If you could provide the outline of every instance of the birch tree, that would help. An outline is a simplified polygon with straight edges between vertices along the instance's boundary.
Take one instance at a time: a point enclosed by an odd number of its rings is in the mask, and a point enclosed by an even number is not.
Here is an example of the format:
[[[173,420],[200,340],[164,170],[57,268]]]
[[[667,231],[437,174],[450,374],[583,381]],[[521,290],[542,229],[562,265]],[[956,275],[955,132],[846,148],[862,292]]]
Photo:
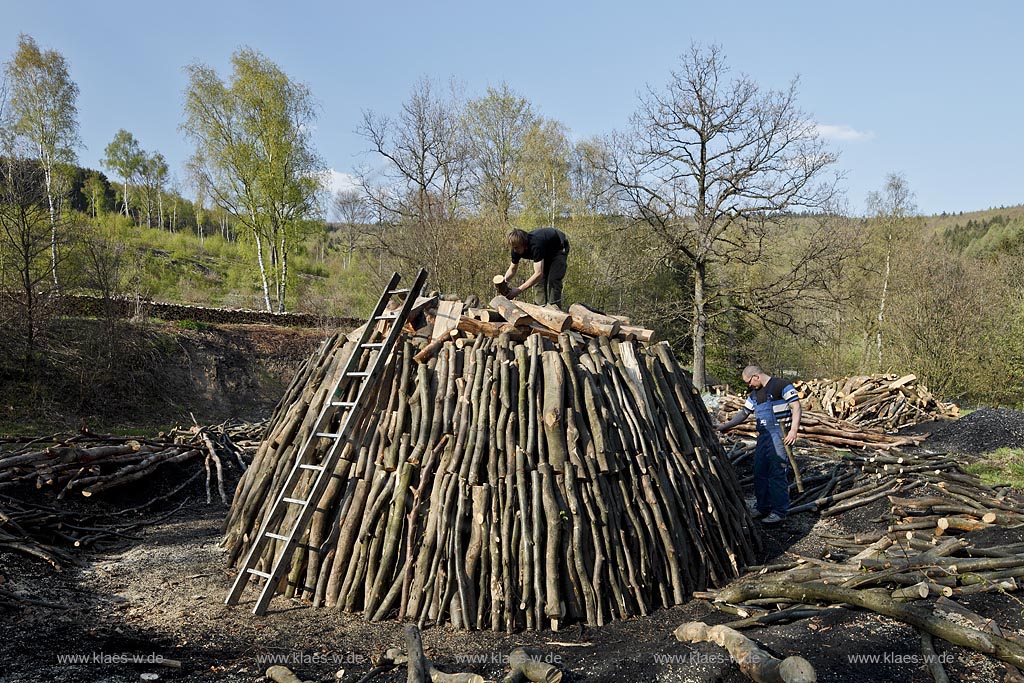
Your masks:
[[[875,323],[875,350],[876,372],[883,372],[883,331],[886,324],[887,306],[889,302],[894,259],[899,248],[909,235],[916,209],[907,179],[901,174],[888,174],[884,190],[871,192],[868,196],[867,203],[870,216],[869,245],[871,250],[881,250],[877,312]]]
[[[145,154],[136,138],[128,130],[120,129],[105,149],[105,154],[102,162],[105,167],[122,178],[123,184],[123,213],[127,218],[130,214],[129,209],[129,186],[137,181],[146,159]]]
[[[609,143],[617,152],[608,157],[608,169],[623,204],[634,218],[648,225],[666,244],[665,258],[683,266],[679,271],[692,281],[692,296],[688,305],[693,357],[693,383],[700,388],[705,386],[707,334],[713,317],[739,311],[769,322],[774,303],[783,299],[793,302],[822,281],[815,267],[828,243],[826,230],[821,231],[792,254],[787,267],[743,292],[723,280],[723,267],[740,265],[755,269],[769,257],[767,247],[782,222],[794,212],[827,210],[836,192],[837,179],[826,172],[837,159],[818,134],[814,121],[797,107],[795,79],[784,91],[764,90],[743,74],[732,77],[719,48],[693,45],[663,89],[648,87],[625,133],[615,135]]]
[[[75,150],[80,144],[78,133],[77,106],[78,87],[71,78],[66,60],[59,52],[52,50],[43,51],[31,36],[20,34],[18,41],[18,47],[5,69],[10,89],[10,105],[14,133],[25,137],[31,143],[43,169],[51,235],[50,240],[51,274],[54,286],[60,288],[57,271],[58,257],[58,222],[59,192],[67,192],[67,184],[58,182],[57,176],[58,166],[75,162]]]
[[[189,81],[185,95],[185,120],[181,128],[196,146],[190,162],[191,173],[201,178],[213,201],[234,216],[249,232],[254,242],[265,306],[272,312],[271,282],[278,311],[285,311],[288,279],[288,255],[303,223],[320,216],[326,174],[324,165],[313,148],[310,137],[316,117],[314,98],[306,85],[292,81],[277,65],[252,48],[242,48],[232,55],[232,74],[226,83],[211,67],[197,63],[186,67]]]
[[[499,219],[507,223],[514,212],[519,210],[524,188],[524,159],[526,155],[528,138],[539,122],[529,102],[504,84],[496,88],[488,88],[484,97],[470,101],[466,108],[465,123],[474,179],[474,189],[478,204],[483,211],[493,211]]]
[[[152,228],[154,224],[152,220],[154,209],[157,210],[159,228],[164,229],[163,200],[164,189],[167,182],[169,168],[164,157],[161,153],[157,152],[150,155],[144,153],[144,159],[139,172],[143,193],[143,197],[147,218],[147,227]]]

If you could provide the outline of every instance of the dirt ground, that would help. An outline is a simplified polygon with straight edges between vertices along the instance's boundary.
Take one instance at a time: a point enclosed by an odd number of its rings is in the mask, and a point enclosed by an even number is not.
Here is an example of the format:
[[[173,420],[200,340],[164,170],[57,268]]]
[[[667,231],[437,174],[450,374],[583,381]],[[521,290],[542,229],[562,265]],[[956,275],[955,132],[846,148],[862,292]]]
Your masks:
[[[233,577],[218,546],[225,505],[207,505],[199,482],[185,505],[171,517],[144,530],[137,539],[83,558],[83,566],[56,573],[42,561],[0,552],[0,573],[7,578],[2,587],[65,607],[0,608],[0,682],[109,683],[145,680],[246,682],[263,680],[265,668],[276,663],[288,665],[304,680],[357,682],[373,668],[371,657],[402,643],[402,624],[391,622],[372,624],[352,615],[275,598],[267,617],[252,616],[251,603],[229,608],[222,603]],[[736,682],[748,680],[716,645],[681,645],[671,633],[678,624],[695,619],[719,624],[732,619],[699,599],[680,606],[599,628],[572,626],[558,632],[492,633],[428,627],[422,634],[427,655],[444,671],[474,671],[489,679],[499,679],[507,670],[504,659],[514,646],[538,647],[566,672],[565,681],[596,683],[619,681]],[[863,681],[921,683],[932,680],[920,660],[919,635],[909,626],[869,613],[837,608],[826,616],[745,632],[779,657],[800,654],[812,662],[821,681]],[[808,513],[793,516],[779,529],[755,529],[765,541],[762,562],[781,561],[794,554],[821,558],[826,551],[824,536],[878,529],[888,504],[880,501],[837,517],[820,519]],[[1002,680],[1002,666],[985,656],[939,642],[951,680],[982,682]],[[998,619],[1005,628],[1021,629],[1023,604],[1011,596],[977,595],[964,602],[975,610]],[[404,668],[396,668],[376,681],[405,681]],[[180,669],[156,664],[156,658],[181,661]],[[164,514],[181,504],[180,500],[150,515]],[[876,658],[874,663],[859,663],[861,657]]]

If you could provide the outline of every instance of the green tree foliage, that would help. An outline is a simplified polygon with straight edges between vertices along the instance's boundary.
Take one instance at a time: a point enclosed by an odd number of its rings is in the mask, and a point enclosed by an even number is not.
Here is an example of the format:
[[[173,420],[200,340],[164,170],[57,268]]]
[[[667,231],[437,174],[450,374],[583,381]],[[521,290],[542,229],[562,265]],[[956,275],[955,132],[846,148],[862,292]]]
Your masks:
[[[54,285],[59,286],[57,264],[59,259],[58,248],[59,201],[68,185],[58,181],[59,166],[74,162],[76,149],[80,144],[78,134],[77,105],[78,87],[71,78],[66,60],[59,52],[52,50],[43,51],[31,36],[20,34],[16,54],[5,64],[5,72],[10,88],[10,115],[14,134],[23,137],[31,146],[43,169],[50,226],[51,274]]]
[[[1020,390],[1024,380],[1021,370],[1022,346],[1019,340],[1021,313],[1019,284],[1006,282],[1005,270],[949,250],[943,245],[928,241],[912,241],[906,245],[906,258],[893,284],[888,332],[892,367],[915,372],[938,395],[957,397],[971,396],[992,402],[1021,401]]]
[[[572,187],[570,172],[573,149],[567,128],[561,122],[539,118],[525,137],[523,144],[522,170],[519,175],[523,190],[522,197],[522,211],[519,217],[520,226],[527,229],[546,225],[553,225],[557,219],[569,216],[573,208]]]
[[[520,210],[525,181],[528,140],[534,135],[533,151],[542,157],[546,156],[540,148],[544,142],[538,138],[545,133],[539,126],[538,118],[528,100],[511,90],[507,84],[502,83],[498,88],[488,88],[484,97],[470,101],[466,107],[464,119],[471,165],[476,203],[482,214],[492,213],[501,222],[508,223],[512,215]],[[558,132],[549,130],[549,139]]]
[[[869,213],[868,228],[868,248],[860,252],[862,257],[866,256],[870,260],[866,265],[866,271],[876,271],[864,290],[877,292],[876,313],[874,317],[875,357],[876,363],[874,370],[879,373],[885,369],[883,361],[883,340],[887,322],[885,317],[894,262],[899,256],[899,252],[921,223],[915,218],[916,210],[912,193],[905,177],[899,174],[891,174],[887,177],[884,190],[870,193],[867,200]]]
[[[610,144],[615,150],[607,169],[632,217],[647,224],[664,242],[671,261],[688,264],[693,283],[689,305],[665,308],[685,311],[691,327],[694,383],[701,388],[705,383],[707,335],[717,316],[740,313],[788,326],[794,319],[789,309],[809,302],[814,292],[822,290],[823,278],[838,252],[826,229],[817,230],[795,251],[782,254],[774,243],[801,235],[794,229],[778,234],[794,210],[827,210],[836,192],[836,180],[826,175],[836,156],[826,148],[811,119],[796,107],[796,81],[782,92],[764,91],[742,74],[733,79],[719,49],[693,46],[663,90],[648,88],[626,134],[615,136]],[[753,271],[744,282],[735,267]]]
[[[102,162],[104,166],[121,177],[123,182],[122,206],[124,215],[129,216],[129,186],[137,182],[139,175],[146,160],[145,154],[136,138],[128,131],[120,128],[110,143],[106,146],[104,158]]]
[[[313,96],[306,85],[292,81],[278,66],[254,49],[242,48],[232,55],[232,74],[226,83],[211,67],[197,63],[186,67],[189,80],[185,98],[185,120],[181,128],[197,147],[190,163],[193,176],[201,177],[215,203],[229,211],[248,230],[254,242],[266,309],[273,310],[269,282],[273,281],[277,310],[285,311],[288,280],[288,258],[306,220],[319,217],[325,176],[323,163],[315,151],[310,136],[316,116]]]
[[[146,156],[140,170],[140,178],[143,202],[146,215],[147,227],[153,227],[153,214],[157,211],[159,228],[164,228],[163,198],[169,171],[166,161],[162,154],[157,152]]]

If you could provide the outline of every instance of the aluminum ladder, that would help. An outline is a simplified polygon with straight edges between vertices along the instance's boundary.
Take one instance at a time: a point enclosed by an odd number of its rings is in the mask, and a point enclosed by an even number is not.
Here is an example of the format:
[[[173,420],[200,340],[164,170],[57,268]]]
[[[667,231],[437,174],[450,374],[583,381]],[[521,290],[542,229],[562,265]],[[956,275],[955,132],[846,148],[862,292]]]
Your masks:
[[[278,585],[289,569],[293,553],[309,526],[346,445],[360,422],[367,403],[372,401],[375,395],[374,387],[388,362],[404,324],[426,280],[427,272],[421,268],[413,285],[407,289],[396,289],[401,276],[395,272],[362,332],[317,420],[314,428],[297,453],[294,463],[241,568],[225,601],[226,605],[236,605],[251,578],[255,576],[265,581],[252,611],[257,615],[265,614]],[[268,573],[255,569],[268,545],[276,541],[283,542]],[[298,506],[300,511],[291,528],[285,533],[278,533],[286,511],[292,506]],[[333,441],[320,463],[311,465],[310,458],[324,437]],[[300,497],[296,490],[306,471],[314,473],[308,497]],[[381,320],[391,325],[382,341],[370,343],[370,339]],[[404,295],[403,304],[396,310],[386,311],[387,306],[394,295]],[[337,433],[327,431],[340,411],[342,415]],[[370,355],[364,370],[358,370],[366,353]],[[345,400],[345,396],[351,395],[353,385],[359,386],[351,400]]]

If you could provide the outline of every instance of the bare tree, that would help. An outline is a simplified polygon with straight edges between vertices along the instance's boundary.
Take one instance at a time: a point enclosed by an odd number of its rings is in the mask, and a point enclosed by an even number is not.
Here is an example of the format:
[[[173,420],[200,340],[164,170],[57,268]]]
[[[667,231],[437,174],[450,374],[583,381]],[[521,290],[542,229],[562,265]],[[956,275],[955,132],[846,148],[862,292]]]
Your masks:
[[[352,258],[359,246],[364,242],[367,236],[372,215],[366,196],[358,190],[354,189],[338,190],[334,195],[332,201],[332,211],[338,223],[340,245],[344,255],[344,266],[347,270],[350,266]],[[376,234],[376,227],[369,234]]]
[[[26,368],[32,363],[37,347],[38,333],[51,300],[52,263],[48,257],[51,247],[51,228],[45,168],[37,161],[18,154],[16,149],[6,147],[0,155],[0,258],[4,263],[0,292],[11,315],[7,323],[17,327],[16,335],[24,341],[24,363]]]
[[[704,387],[706,370],[706,340],[712,316],[739,311],[770,321],[778,297],[784,295],[790,304],[823,282],[816,269],[823,247],[808,239],[782,273],[774,273],[765,284],[752,289],[728,286],[722,279],[726,265],[763,266],[776,229],[795,211],[827,210],[836,194],[837,177],[825,177],[836,158],[818,134],[814,122],[796,106],[796,80],[784,91],[764,91],[743,74],[732,79],[719,47],[704,48],[695,45],[682,57],[680,71],[674,71],[665,89],[648,88],[626,134],[614,136],[610,142],[615,151],[607,167],[623,203],[634,217],[650,226],[666,242],[668,258],[686,267],[693,286],[689,318],[693,349],[694,385]],[[786,324],[793,320],[785,315],[771,322]],[[828,232],[821,230],[814,238],[824,238]]]
[[[378,216],[382,224],[376,236],[380,248],[407,266],[426,265],[441,287],[451,286],[451,247],[464,216],[467,185],[466,152],[460,126],[458,97],[453,86],[449,96],[439,96],[429,78],[417,82],[396,118],[365,111],[359,131],[386,164],[376,172],[365,169],[358,174],[358,182],[368,201],[371,211]]]

